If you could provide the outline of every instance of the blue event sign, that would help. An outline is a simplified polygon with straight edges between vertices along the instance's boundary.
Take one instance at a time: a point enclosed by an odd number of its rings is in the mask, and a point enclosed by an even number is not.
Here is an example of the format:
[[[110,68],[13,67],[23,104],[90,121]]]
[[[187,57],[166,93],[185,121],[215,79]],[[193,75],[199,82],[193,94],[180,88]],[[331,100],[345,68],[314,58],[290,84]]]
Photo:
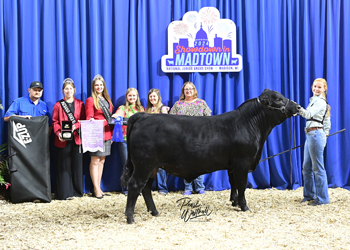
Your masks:
[[[168,29],[168,55],[162,56],[162,70],[165,72],[237,72],[242,70],[242,56],[236,53],[236,25],[231,19],[220,19],[220,12],[215,7],[205,7],[197,11],[190,11],[184,14],[182,21],[174,21],[169,24]]]

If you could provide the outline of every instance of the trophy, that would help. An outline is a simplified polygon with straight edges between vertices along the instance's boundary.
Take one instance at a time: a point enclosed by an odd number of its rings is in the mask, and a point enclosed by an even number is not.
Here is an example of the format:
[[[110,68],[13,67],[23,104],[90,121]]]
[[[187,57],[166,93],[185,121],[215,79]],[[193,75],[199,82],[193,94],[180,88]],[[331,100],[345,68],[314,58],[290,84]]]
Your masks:
[[[63,141],[64,140],[72,140],[73,138],[72,125],[73,127],[72,121],[62,121],[62,128],[61,126],[62,130],[61,133]]]

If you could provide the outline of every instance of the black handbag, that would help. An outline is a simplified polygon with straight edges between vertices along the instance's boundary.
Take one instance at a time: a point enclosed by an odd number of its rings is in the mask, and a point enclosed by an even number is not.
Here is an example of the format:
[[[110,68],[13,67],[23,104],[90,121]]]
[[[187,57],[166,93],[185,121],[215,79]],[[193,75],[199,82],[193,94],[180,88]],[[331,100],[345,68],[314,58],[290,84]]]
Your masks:
[[[117,120],[113,117],[109,117],[105,119],[107,120],[105,121],[107,121],[109,125],[115,125],[116,121]],[[130,118],[123,118],[122,126],[123,125],[127,125],[128,119]]]
[[[109,125],[115,125],[115,118],[113,117],[110,117],[106,118],[106,120],[107,121]]]
[[[123,118],[123,122],[122,125],[126,125],[126,127],[129,119],[130,118]]]

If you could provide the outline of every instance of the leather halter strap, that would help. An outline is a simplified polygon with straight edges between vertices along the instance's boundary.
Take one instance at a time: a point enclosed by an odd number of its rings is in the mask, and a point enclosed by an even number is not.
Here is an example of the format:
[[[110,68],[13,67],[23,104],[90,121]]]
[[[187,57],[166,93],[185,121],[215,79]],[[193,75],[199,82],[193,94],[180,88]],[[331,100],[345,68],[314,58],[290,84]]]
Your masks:
[[[286,116],[287,117],[288,117],[286,113],[286,107],[288,104],[290,100],[291,99],[287,99],[287,101],[285,105],[279,108],[273,107],[269,105],[265,105],[260,102],[259,97],[257,97],[257,101],[262,105],[267,108],[271,110],[278,110],[285,114]]]

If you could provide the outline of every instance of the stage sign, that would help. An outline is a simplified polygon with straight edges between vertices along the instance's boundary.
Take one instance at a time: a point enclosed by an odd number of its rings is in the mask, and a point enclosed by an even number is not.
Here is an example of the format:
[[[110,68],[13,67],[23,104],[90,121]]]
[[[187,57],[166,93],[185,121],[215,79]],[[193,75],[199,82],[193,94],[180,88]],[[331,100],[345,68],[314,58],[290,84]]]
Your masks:
[[[236,53],[236,25],[231,19],[220,19],[220,12],[215,7],[205,7],[197,11],[190,11],[184,14],[182,21],[174,21],[169,24],[168,29],[168,55],[164,55],[161,60],[162,70],[165,72],[237,72],[242,70],[242,56]]]

